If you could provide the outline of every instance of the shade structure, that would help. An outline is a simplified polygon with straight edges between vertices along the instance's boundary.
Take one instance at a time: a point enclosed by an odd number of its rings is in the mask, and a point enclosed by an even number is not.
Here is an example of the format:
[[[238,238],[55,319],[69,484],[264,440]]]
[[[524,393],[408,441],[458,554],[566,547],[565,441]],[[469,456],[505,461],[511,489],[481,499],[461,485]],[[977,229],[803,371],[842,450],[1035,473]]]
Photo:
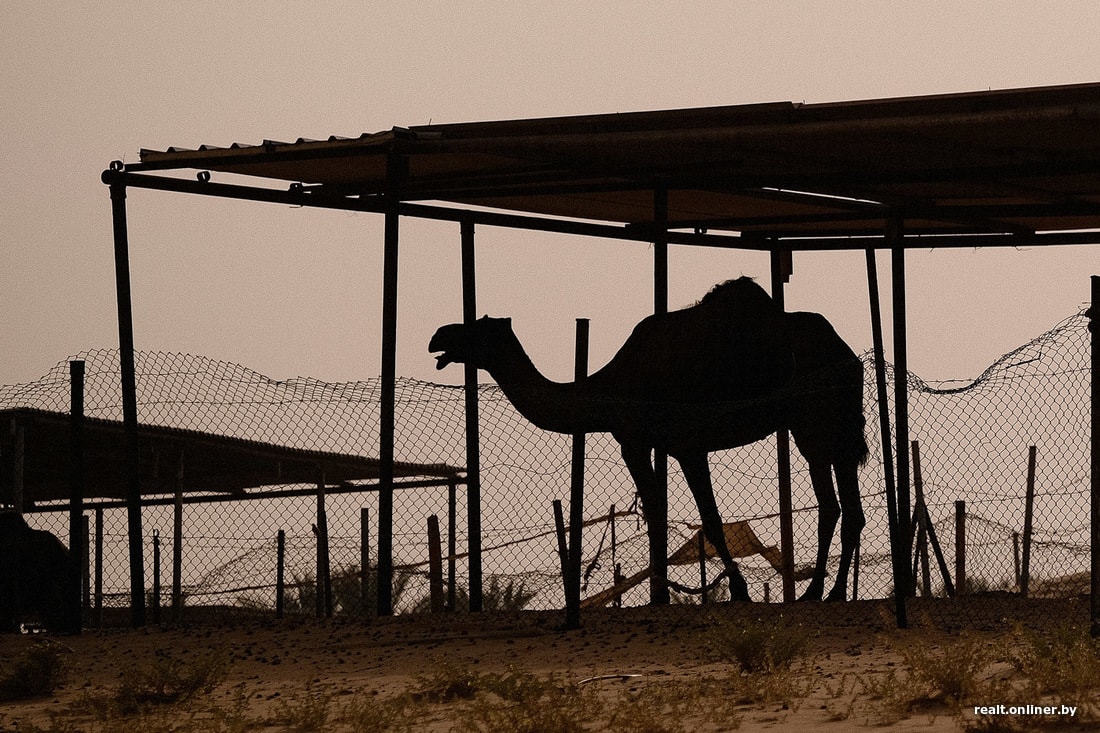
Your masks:
[[[328,486],[379,479],[379,462],[377,458],[300,449],[190,430],[150,425],[139,426],[141,486],[143,496],[173,494],[179,487],[184,493],[207,492],[244,496],[246,489],[297,484],[317,485],[322,479]],[[18,424],[22,429],[21,481],[24,503],[34,503],[69,499],[70,492],[70,415],[35,409],[0,410],[0,425]],[[89,498],[120,499],[126,497],[123,474],[124,428],[119,421],[90,418],[84,419],[85,495]],[[448,465],[395,462],[394,476],[436,478],[442,481],[459,479],[460,469]],[[14,451],[8,445],[3,453],[9,458],[0,475],[0,503],[12,503]]]
[[[317,197],[371,199],[393,191],[403,201],[434,201],[524,212],[537,215],[640,225],[653,224],[653,189],[668,190],[668,228],[737,231],[747,238],[879,235],[890,218],[904,218],[907,234],[1015,234],[1100,228],[1100,83],[1067,86],[821,104],[777,103],[644,112],[404,127],[354,137],[166,150],[142,150],[140,164],[126,166],[128,172],[186,169],[237,174],[286,183]],[[395,181],[393,157],[403,161]]]

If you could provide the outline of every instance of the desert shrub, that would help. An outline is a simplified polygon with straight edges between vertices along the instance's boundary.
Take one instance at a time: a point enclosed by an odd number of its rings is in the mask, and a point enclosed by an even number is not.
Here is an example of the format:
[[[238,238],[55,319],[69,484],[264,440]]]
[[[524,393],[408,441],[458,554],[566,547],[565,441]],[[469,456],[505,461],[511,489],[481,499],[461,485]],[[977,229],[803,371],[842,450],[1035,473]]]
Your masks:
[[[0,701],[21,700],[51,695],[64,679],[66,666],[62,654],[65,648],[55,643],[46,642],[35,644],[27,648],[10,663],[0,667]]]
[[[914,681],[927,685],[932,689],[928,698],[954,704],[972,699],[981,686],[980,674],[994,659],[990,648],[981,637],[971,634],[963,634],[956,642],[944,645],[940,652],[933,652],[928,645],[913,645],[903,650],[903,658]]]
[[[120,685],[113,698],[120,713],[124,715],[150,706],[174,703],[188,700],[211,691],[225,679],[228,673],[228,656],[220,652],[210,652],[188,663],[172,656],[164,650],[158,650],[153,664],[148,667],[132,667],[123,671]]]
[[[737,623],[720,620],[713,624],[709,646],[711,653],[723,661],[736,663],[741,671],[748,673],[770,672],[789,668],[794,661],[804,655],[809,644],[810,634],[800,626],[787,623],[781,619],[773,622],[756,621],[745,623]]]

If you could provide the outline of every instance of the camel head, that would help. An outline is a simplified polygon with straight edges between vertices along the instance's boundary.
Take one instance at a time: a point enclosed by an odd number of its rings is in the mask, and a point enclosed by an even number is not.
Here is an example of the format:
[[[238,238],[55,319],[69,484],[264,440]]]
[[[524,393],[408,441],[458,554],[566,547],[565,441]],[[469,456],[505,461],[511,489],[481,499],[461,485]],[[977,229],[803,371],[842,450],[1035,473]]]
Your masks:
[[[440,352],[437,356],[437,369],[442,369],[449,364],[456,363],[470,364],[481,369],[487,369],[489,360],[496,349],[506,338],[514,338],[510,318],[492,318],[485,316],[470,324],[459,323],[446,325],[439,328],[430,340],[428,350],[433,353]]]

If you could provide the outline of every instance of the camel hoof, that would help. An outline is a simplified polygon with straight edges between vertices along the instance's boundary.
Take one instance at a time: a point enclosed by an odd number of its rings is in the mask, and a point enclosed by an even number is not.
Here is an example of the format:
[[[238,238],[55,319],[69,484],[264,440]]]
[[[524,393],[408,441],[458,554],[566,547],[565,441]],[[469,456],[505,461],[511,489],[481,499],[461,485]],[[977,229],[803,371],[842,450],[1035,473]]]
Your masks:
[[[823,588],[812,585],[796,600],[799,602],[818,602],[822,600],[823,594]]]
[[[835,587],[826,598],[826,602],[844,602],[847,600],[845,588]]]

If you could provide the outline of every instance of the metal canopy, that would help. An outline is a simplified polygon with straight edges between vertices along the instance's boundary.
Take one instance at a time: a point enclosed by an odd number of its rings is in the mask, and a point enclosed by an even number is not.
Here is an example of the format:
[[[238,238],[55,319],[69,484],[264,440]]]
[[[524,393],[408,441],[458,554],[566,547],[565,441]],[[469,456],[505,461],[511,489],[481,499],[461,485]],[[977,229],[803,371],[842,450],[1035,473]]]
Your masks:
[[[668,190],[668,228],[737,231],[746,242],[765,237],[828,237],[882,234],[888,220],[904,219],[906,234],[1007,234],[1100,229],[1100,83],[1079,85],[824,104],[783,103],[399,128],[353,138],[275,142],[218,148],[142,150],[140,164],[126,166],[126,173],[193,168],[288,182],[317,201],[354,200],[366,203],[391,191],[402,201],[434,201],[518,211],[543,216],[642,225],[654,223],[653,190]]]
[[[143,495],[172,495],[178,487],[185,493],[214,492],[243,497],[245,489],[279,485],[304,484],[315,486],[323,479],[326,485],[335,486],[354,481],[376,480],[381,476],[378,458],[299,449],[201,432],[143,424],[139,428],[141,489]],[[0,426],[14,421],[23,428],[22,481],[24,499],[34,503],[70,498],[69,452],[71,423],[70,415],[42,410],[19,408],[0,411]],[[119,499],[126,496],[123,477],[124,429],[122,422],[85,417],[84,434],[86,496]],[[394,462],[395,477],[419,477],[461,481],[460,469],[446,465]],[[0,502],[12,503],[10,481],[0,482]],[[11,466],[3,472],[10,476]]]

